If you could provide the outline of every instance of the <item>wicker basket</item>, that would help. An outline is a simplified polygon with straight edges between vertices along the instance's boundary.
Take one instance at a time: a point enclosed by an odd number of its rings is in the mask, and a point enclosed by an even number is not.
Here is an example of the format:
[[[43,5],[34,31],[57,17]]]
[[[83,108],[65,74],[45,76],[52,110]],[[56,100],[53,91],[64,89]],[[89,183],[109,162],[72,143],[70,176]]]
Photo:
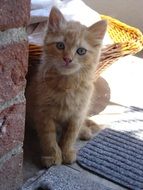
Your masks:
[[[110,65],[121,57],[132,54],[135,54],[143,49],[143,34],[137,29],[121,22],[120,21],[108,16],[102,15],[101,16],[102,19],[106,19],[108,22],[108,28],[107,30],[110,36],[114,43],[112,45],[108,45],[102,49],[101,57],[99,66],[96,72],[96,73],[95,77],[98,78],[102,72],[103,71],[110,66]],[[35,43],[31,43],[30,41],[29,48],[29,56],[30,60],[39,60],[42,53],[42,46]]]

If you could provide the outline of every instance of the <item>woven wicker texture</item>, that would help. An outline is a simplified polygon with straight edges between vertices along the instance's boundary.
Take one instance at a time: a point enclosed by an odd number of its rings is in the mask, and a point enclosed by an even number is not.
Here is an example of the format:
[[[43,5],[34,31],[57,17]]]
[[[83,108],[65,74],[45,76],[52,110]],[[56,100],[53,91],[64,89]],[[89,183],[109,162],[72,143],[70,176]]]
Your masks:
[[[135,54],[143,49],[143,35],[140,30],[139,30],[136,28],[130,26],[118,20],[108,16],[102,15],[101,14],[101,18],[107,20],[108,22],[108,28],[107,30],[110,36],[114,43],[106,46],[102,49],[101,60],[100,58],[100,63],[96,72],[96,78],[98,78],[102,72],[103,71],[107,68],[113,63],[121,57],[132,54]],[[39,45],[35,43],[30,42],[29,45],[29,58],[33,60],[39,60],[42,53],[42,46]]]
[[[137,53],[139,51],[143,48],[143,33],[142,35],[141,31],[134,27],[132,27],[120,21],[108,16],[102,15],[101,18],[107,20],[108,22],[108,32],[110,36],[116,44],[117,43],[121,43],[126,44],[127,47],[128,45],[130,50],[131,48],[133,53]]]

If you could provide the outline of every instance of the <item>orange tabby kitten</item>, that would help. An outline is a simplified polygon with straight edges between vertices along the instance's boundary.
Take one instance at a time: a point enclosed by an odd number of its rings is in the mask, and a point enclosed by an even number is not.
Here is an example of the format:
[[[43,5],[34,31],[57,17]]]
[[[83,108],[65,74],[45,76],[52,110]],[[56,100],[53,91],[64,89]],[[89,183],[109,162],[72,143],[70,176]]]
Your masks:
[[[106,21],[102,20],[89,27],[84,26],[77,22],[71,21],[67,22],[60,11],[54,7],[51,11],[48,22],[48,28],[45,35],[44,44],[43,61],[40,65],[37,74],[31,83],[27,88],[27,112],[33,120],[39,137],[42,150],[42,161],[44,166],[48,167],[54,164],[71,163],[76,160],[76,153],[74,149],[74,145],[79,133],[85,138],[91,137],[91,132],[86,125],[90,122],[86,119],[94,87],[95,72],[99,59],[102,42],[106,29],[107,25]],[[61,136],[59,140],[57,140],[57,130],[61,129]]]

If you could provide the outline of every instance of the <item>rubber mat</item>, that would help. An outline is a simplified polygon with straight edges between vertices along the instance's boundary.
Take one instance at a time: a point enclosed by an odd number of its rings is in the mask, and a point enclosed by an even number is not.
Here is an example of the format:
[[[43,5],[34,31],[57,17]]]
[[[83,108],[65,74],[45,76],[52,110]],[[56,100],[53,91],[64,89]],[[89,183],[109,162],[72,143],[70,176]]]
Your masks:
[[[96,174],[99,174],[121,185],[133,190],[143,190],[143,112],[132,111],[124,114],[122,119],[112,123],[112,128],[107,128],[102,131],[90,141],[82,148],[79,150],[78,154],[77,161],[80,165]]]

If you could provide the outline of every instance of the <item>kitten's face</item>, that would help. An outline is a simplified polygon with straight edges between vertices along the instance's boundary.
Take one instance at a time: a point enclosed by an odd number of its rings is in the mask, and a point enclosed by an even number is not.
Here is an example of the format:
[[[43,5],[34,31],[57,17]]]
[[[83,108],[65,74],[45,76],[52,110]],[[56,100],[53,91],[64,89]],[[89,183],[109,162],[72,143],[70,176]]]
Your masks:
[[[51,67],[57,70],[60,74],[65,75],[67,75],[72,74],[81,70],[85,70],[92,67],[93,65],[95,68],[96,56],[98,59],[98,56],[103,37],[105,33],[106,28],[106,24],[105,21],[100,21],[100,23],[94,25],[98,25],[96,26],[92,26],[89,28],[86,27],[77,22],[67,22],[64,18],[62,14],[55,8],[53,8],[50,14],[49,18],[48,29],[47,33],[45,37],[45,43],[44,47],[45,57],[48,67]]]

